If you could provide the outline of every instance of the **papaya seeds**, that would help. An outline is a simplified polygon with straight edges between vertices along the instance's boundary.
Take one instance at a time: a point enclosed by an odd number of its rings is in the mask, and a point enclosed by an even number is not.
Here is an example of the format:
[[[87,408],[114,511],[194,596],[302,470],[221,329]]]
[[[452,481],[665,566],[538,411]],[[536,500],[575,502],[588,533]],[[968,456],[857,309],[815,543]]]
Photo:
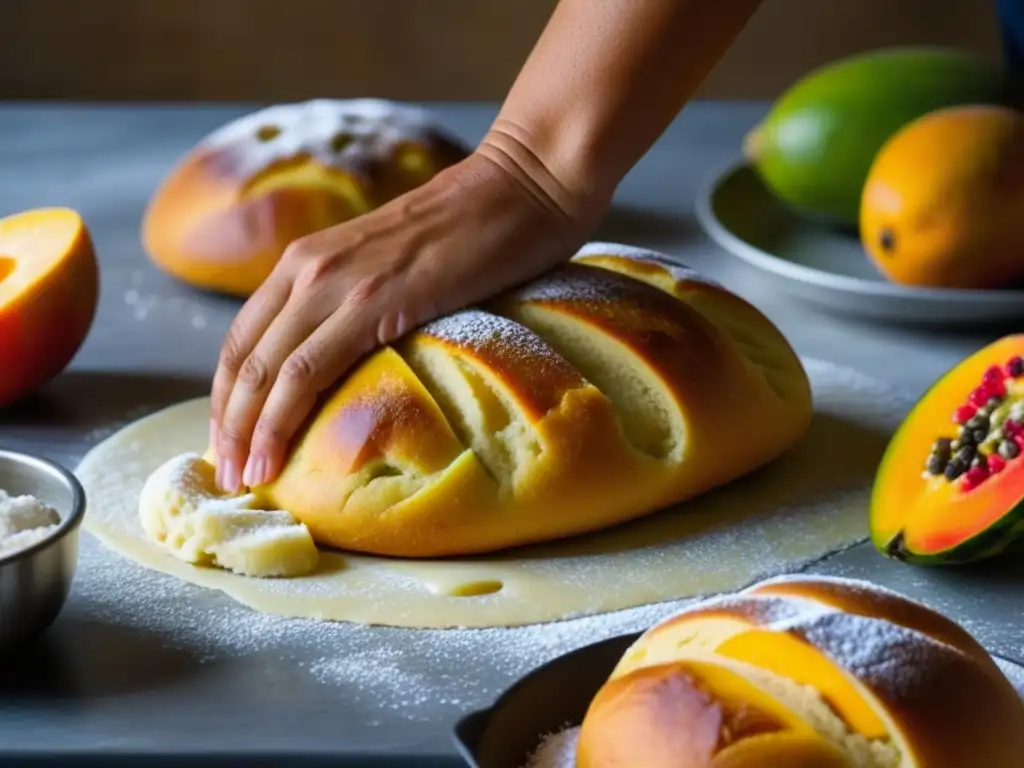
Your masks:
[[[872,491],[870,506],[871,539],[877,550],[887,557],[918,565],[950,565],[985,559],[1013,547],[1024,535],[1024,333],[1005,337],[966,358],[935,383],[916,404],[892,438],[881,461]]]

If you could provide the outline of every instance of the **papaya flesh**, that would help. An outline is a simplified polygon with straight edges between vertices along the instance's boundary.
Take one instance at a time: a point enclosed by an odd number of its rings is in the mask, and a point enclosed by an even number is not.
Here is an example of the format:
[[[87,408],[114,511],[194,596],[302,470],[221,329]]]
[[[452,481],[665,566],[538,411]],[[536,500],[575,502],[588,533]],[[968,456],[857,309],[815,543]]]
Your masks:
[[[870,503],[870,529],[873,545],[885,556],[916,565],[949,565],[973,562],[1005,552],[1024,539],[1024,334],[1013,334],[1000,339],[969,356],[940,378],[915,405],[889,442],[874,481]]]
[[[879,49],[846,57],[816,69],[797,81],[773,104],[767,116],[744,139],[744,154],[767,187],[791,208],[808,217],[857,230],[862,191],[875,156],[886,140],[907,123],[938,108],[966,104],[1023,105],[1024,99],[1020,76],[969,52],[937,46],[914,46]]]
[[[875,159],[863,192],[860,229],[862,243],[870,261],[890,282],[907,285],[969,289],[993,289],[1011,286],[1024,279],[1024,173],[1024,112],[993,105],[966,105],[935,110],[903,127],[886,142]]]

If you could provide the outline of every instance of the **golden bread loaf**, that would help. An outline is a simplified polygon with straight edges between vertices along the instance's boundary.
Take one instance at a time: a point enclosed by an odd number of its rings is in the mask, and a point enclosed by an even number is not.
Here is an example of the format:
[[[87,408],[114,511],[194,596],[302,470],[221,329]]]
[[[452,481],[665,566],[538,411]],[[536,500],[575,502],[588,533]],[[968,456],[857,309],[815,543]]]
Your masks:
[[[412,106],[378,99],[319,100],[277,105],[248,114],[223,126],[204,138],[182,158],[155,192],[143,217],[142,242],[153,263],[177,278],[198,287],[243,296],[251,294],[270,273],[286,247],[296,239],[367,212],[432,178],[437,172],[465,157],[469,151],[458,139],[445,133],[428,112]]]
[[[576,766],[582,768],[757,768],[764,766],[824,768],[1007,768],[1024,764],[1024,702],[984,649],[958,624],[921,604],[868,583],[825,577],[791,576],[769,580],[736,594],[700,602],[650,628],[629,648],[592,702],[580,730]]]
[[[583,248],[570,262],[483,305],[444,316],[367,357],[329,394],[297,437],[283,471],[273,483],[252,489],[275,509],[287,509],[307,526],[317,542],[343,549],[393,556],[430,557],[479,553],[588,532],[645,515],[738,478],[783,454],[803,436],[813,414],[810,386],[804,368],[782,334],[765,316],[737,295],[652,251],[596,242]]]

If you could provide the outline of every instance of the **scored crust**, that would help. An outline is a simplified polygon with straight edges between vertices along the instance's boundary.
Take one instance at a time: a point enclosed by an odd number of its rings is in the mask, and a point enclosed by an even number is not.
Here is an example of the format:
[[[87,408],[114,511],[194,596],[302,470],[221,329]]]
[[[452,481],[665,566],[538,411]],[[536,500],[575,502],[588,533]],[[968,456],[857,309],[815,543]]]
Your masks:
[[[142,223],[142,242],[152,261],[170,274],[197,287],[248,296],[263,282],[286,248],[294,240],[365,213],[418,186],[467,155],[469,150],[460,140],[444,131],[430,112],[409,105],[378,99],[318,100],[270,106],[227,123],[200,140],[172,170],[152,196]]]
[[[331,394],[300,436],[280,478],[257,491],[304,521],[321,544],[391,556],[432,557],[485,552],[597,530],[657,511],[738,478],[789,450],[805,433],[812,411],[809,382],[797,356],[766,317],[724,289],[694,278],[678,291],[669,267],[654,265],[666,280],[652,283],[649,262],[642,280],[629,275],[629,264],[616,260],[615,269],[575,261],[482,304],[433,321],[371,356]],[[738,306],[739,318],[722,325],[712,318]],[[413,411],[432,413],[430,421],[411,420]],[[372,463],[352,463],[352,455],[376,457]]]
[[[745,676],[751,683],[787,702],[791,710],[846,754],[852,767],[999,768],[1012,765],[1024,750],[1024,702],[976,641],[955,623],[921,604],[865,582],[834,578],[797,576],[772,579],[737,593],[704,600],[652,626],[624,654],[605,685],[622,692],[640,670],[694,662],[724,666]],[[627,725],[638,715],[604,710],[605,697],[598,693],[587,716],[604,724],[605,737],[625,749],[638,735]],[[749,766],[766,764],[764,755],[753,754]]]

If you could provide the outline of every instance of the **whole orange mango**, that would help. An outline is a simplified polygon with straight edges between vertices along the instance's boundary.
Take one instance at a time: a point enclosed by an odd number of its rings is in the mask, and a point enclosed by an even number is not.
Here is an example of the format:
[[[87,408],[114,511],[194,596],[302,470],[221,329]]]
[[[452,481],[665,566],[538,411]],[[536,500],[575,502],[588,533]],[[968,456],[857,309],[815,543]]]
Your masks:
[[[886,142],[876,155],[861,197],[860,236],[867,255],[881,273],[891,282],[905,285],[970,289],[989,289],[1009,286],[1024,279],[1024,113],[1000,106],[974,105],[945,108],[931,112],[906,125]]]

